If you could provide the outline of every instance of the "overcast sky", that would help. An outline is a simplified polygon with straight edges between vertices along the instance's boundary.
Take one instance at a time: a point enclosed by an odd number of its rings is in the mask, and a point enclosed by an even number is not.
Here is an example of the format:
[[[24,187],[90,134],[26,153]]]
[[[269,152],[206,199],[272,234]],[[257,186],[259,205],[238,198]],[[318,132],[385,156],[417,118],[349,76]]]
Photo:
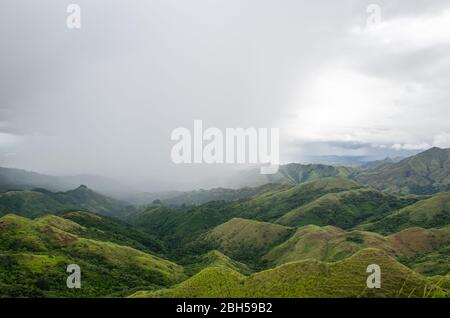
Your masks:
[[[0,9],[0,165],[59,175],[87,173],[108,176],[155,188],[169,188],[200,184],[203,179],[214,178],[222,170],[215,166],[198,166],[175,165],[170,161],[171,131],[178,127],[192,128],[194,119],[201,119],[207,127],[279,127],[281,136],[281,162],[303,162],[310,156],[329,155],[362,155],[377,158],[413,153],[433,146],[450,147],[450,4],[448,0],[369,1],[359,0],[324,1],[278,0],[150,0],[146,1],[92,0],[55,1],[51,0],[3,0]],[[81,6],[81,30],[66,28],[66,8],[72,2]],[[381,7],[381,23],[368,28],[366,9],[373,2]]]

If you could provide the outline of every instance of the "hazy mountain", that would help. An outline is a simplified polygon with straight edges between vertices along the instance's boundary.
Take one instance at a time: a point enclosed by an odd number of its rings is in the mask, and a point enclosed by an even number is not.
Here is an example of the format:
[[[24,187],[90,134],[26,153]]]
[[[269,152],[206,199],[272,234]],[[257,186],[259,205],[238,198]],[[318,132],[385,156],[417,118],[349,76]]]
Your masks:
[[[85,185],[94,190],[109,195],[113,195],[122,196],[127,193],[131,193],[135,191],[127,185],[122,184],[113,179],[104,177],[84,174],[85,175],[63,176],[52,176],[24,170],[11,168],[6,168],[0,167],[0,192],[11,190],[28,190],[36,188],[41,188],[53,191],[65,191],[76,188],[81,185]]]
[[[123,213],[128,209],[132,209],[124,202],[113,199],[95,192],[83,185],[75,189],[64,192],[53,192],[43,189],[38,189],[18,191],[9,191],[0,193],[0,216],[10,213],[32,218],[48,214],[57,214],[55,213],[71,210],[84,210],[107,215],[117,215]]]
[[[342,177],[347,177],[355,171],[353,168],[345,167],[336,167],[328,165],[316,164],[307,164],[289,163],[291,164],[281,165],[277,173],[270,175],[266,175],[260,174],[259,168],[254,168],[243,171],[231,178],[228,183],[231,187],[240,188],[248,186],[257,186],[269,183],[283,183],[295,185],[310,181],[318,180],[318,179],[337,176]]]

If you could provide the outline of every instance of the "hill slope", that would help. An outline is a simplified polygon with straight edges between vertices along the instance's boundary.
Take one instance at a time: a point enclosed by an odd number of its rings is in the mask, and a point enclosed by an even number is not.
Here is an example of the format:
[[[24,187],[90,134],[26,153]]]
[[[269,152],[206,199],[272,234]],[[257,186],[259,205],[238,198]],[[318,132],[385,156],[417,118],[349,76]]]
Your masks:
[[[51,192],[43,189],[39,189],[20,191],[11,191],[0,193],[0,216],[10,213],[32,218],[48,214],[54,214],[60,212],[71,210],[85,210],[107,215],[117,215],[125,211],[127,207],[126,203],[105,196],[97,193],[89,189],[85,186],[81,186],[76,189],[65,192]]]
[[[4,297],[59,297],[63,296],[80,297],[105,296],[125,292],[137,286],[148,286],[152,288],[170,285],[184,278],[183,268],[171,262],[133,248],[112,243],[84,238],[74,233],[80,232],[84,227],[76,223],[56,216],[46,216],[33,221],[19,216],[10,214],[0,218],[0,276],[0,295]],[[66,268],[70,264],[78,264],[82,271],[82,289],[68,289],[65,284],[67,276]]]
[[[446,267],[434,262],[435,263],[428,262],[426,270],[420,270],[419,265],[424,263],[424,260],[419,260],[418,257],[422,258],[426,255],[431,255],[434,253],[439,253],[450,246],[450,227],[442,229],[432,229],[428,230],[420,228],[411,228],[385,237],[381,235],[373,233],[361,231],[355,231],[347,232],[333,226],[320,227],[312,225],[300,227],[297,231],[291,238],[275,247],[262,258],[272,264],[279,265],[289,262],[310,259],[314,259],[322,261],[337,261],[348,257],[365,248],[377,248],[383,250],[390,255],[398,259],[414,268],[418,268],[420,272],[428,274],[446,274],[450,269],[450,264]]]
[[[281,183],[293,185],[297,185],[306,182],[318,180],[323,178],[334,177],[341,177],[346,178],[354,172],[354,169],[346,167],[336,167],[331,165],[315,164],[305,164],[292,163],[285,165],[281,165],[277,173],[269,175],[261,175],[259,167],[247,170],[240,173],[229,180],[228,182],[231,186],[236,188],[260,186],[269,183]]]
[[[275,224],[237,218],[231,220],[216,227],[206,235],[206,240],[211,241],[217,244],[219,250],[235,259],[251,262],[257,259],[275,245],[283,241],[292,234],[293,229]]]
[[[270,270],[263,271],[246,277],[228,268],[218,267],[207,268],[191,278],[173,288],[150,292],[143,291],[133,294],[132,297],[250,297],[254,298],[277,297],[371,297],[428,297],[444,294],[441,290],[423,277],[413,272],[380,250],[374,249],[365,249],[346,259],[335,263],[325,263],[313,260],[289,263]],[[380,289],[367,289],[366,284],[367,276],[366,269],[369,264],[378,264],[382,270],[382,281]]]
[[[319,180],[307,182],[290,188],[286,190],[278,191],[268,192],[255,196],[248,200],[234,204],[233,207],[239,217],[250,219],[254,219],[262,221],[274,221],[289,211],[312,201],[327,193],[338,193],[338,192],[361,188],[362,186],[353,181],[338,177],[324,178]]]
[[[445,193],[439,193],[430,198],[418,202],[402,209],[376,222],[360,226],[359,228],[380,233],[392,233],[410,227],[418,226],[426,228],[439,227],[450,225],[450,192]]]
[[[402,208],[417,201],[414,198],[406,199],[382,193],[373,189],[364,188],[353,190],[326,194],[315,200],[305,205],[299,207],[287,213],[277,220],[277,223],[288,226],[300,226],[309,224],[313,224],[322,226],[327,225],[332,225],[346,229],[351,228],[363,222],[368,222],[380,219],[384,216],[391,212]]]
[[[450,149],[431,148],[431,149],[414,156],[405,159],[397,163],[387,163],[374,169],[360,173],[354,179],[361,183],[370,185],[380,190],[407,194],[411,193],[418,194],[430,194],[443,191],[450,191]]]

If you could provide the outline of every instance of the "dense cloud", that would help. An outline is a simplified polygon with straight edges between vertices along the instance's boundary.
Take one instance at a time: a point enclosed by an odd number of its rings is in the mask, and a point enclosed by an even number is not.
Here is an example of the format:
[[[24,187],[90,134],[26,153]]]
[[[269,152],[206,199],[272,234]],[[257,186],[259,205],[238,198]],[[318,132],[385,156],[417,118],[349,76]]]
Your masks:
[[[230,171],[228,167],[198,165],[186,166],[175,165],[170,161],[171,131],[178,127],[192,128],[194,119],[201,119],[206,125],[223,129],[227,127],[280,127],[282,140],[282,162],[301,161],[308,156],[327,155],[365,155],[377,157],[403,155],[433,146],[450,147],[448,120],[450,116],[450,6],[447,1],[377,1],[381,9],[381,24],[367,28],[367,6],[374,1],[223,0],[211,1],[202,0],[116,1],[104,0],[56,1],[46,0],[32,1],[2,0],[0,67],[0,165],[23,168],[53,174],[91,173],[119,178],[147,189],[191,187]],[[74,2],[81,6],[82,27],[79,31],[66,28],[67,5]]]

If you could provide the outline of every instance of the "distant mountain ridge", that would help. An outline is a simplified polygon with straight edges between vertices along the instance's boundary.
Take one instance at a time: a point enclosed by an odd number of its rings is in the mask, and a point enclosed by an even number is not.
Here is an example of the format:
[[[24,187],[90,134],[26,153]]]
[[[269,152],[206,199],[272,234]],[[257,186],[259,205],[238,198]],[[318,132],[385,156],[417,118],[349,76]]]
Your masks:
[[[37,189],[21,191],[9,191],[0,193],[0,216],[11,213],[26,217],[33,218],[48,214],[55,214],[59,212],[71,210],[85,210],[111,216],[117,215],[125,212],[128,207],[127,203],[101,195],[83,185],[75,189],[64,192],[54,192],[44,189]]]
[[[402,160],[396,163],[387,163],[370,170],[357,173],[354,179],[358,182],[372,186],[383,191],[400,193],[405,194],[432,194],[437,192],[450,191],[450,149],[443,149],[435,147],[411,157]]]
[[[75,188],[81,185],[85,185],[98,192],[109,195],[118,195],[131,190],[126,186],[113,179],[105,177],[86,174],[75,175],[71,176],[55,176],[38,173],[21,169],[0,167],[0,192],[3,192],[13,190],[30,190],[36,188],[41,188],[56,192],[59,191],[67,191]]]

